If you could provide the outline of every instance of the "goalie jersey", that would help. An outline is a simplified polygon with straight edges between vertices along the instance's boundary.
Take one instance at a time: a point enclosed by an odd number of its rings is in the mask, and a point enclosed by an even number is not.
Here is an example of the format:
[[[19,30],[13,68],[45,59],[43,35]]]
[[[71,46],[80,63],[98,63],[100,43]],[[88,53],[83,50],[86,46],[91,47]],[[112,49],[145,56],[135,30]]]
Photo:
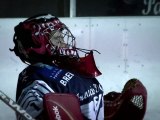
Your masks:
[[[67,70],[58,68],[57,66],[49,65],[41,63],[36,63],[38,64],[31,65],[24,69],[19,75],[18,83],[17,85],[17,89],[16,100],[19,105],[26,110],[29,114],[35,118],[38,118],[43,112],[43,98],[44,94],[51,92],[60,93],[70,93],[75,94],[78,98],[80,102],[80,108],[84,118],[84,120],[102,120],[104,119],[103,96],[103,91],[102,87],[96,78],[88,78]],[[17,116],[17,120],[22,120],[21,116]]]

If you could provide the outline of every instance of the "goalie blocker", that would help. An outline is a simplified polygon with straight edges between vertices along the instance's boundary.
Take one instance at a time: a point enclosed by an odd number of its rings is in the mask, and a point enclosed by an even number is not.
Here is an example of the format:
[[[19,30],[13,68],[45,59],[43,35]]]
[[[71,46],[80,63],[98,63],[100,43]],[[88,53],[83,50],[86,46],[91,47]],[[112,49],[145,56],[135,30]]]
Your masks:
[[[44,107],[46,114],[47,118],[45,119],[50,120],[83,120],[82,114],[81,113],[79,101],[77,97],[75,95],[71,94],[64,94],[52,93],[48,93],[44,95]]]

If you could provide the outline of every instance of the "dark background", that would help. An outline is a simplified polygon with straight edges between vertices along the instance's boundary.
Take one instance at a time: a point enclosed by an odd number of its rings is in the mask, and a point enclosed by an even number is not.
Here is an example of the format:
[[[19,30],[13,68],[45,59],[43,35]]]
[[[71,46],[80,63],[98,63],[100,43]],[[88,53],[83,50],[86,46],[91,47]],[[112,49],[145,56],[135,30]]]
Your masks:
[[[35,14],[50,13],[56,16],[61,17],[69,17],[70,5],[70,0],[1,0],[0,9],[0,18],[6,18],[25,17],[29,17],[35,15]],[[147,7],[148,6],[144,5],[144,1],[148,1],[147,2],[150,0],[77,0],[76,3],[76,15],[77,17],[96,16],[143,16],[142,11],[142,9],[146,9]],[[146,15],[155,15],[153,11],[153,10]],[[156,2],[159,1],[160,1],[160,0],[156,0]],[[152,4],[152,8],[154,7]],[[158,15],[160,14],[155,14]]]

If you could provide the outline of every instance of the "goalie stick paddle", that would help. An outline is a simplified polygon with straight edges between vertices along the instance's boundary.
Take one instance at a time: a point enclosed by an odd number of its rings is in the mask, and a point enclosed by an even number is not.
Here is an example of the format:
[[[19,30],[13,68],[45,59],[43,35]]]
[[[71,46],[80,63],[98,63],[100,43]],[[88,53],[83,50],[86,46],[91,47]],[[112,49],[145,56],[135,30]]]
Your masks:
[[[44,100],[44,108],[47,115],[47,120],[83,120],[83,117],[81,112],[80,107],[79,101],[76,95],[71,94],[67,94],[51,93],[47,93],[46,95],[45,93]]]
[[[23,117],[27,120],[35,120],[35,119],[31,117],[33,116],[31,116],[23,109],[14,101],[4,93],[0,90],[0,100],[1,100],[6,104],[20,115]]]

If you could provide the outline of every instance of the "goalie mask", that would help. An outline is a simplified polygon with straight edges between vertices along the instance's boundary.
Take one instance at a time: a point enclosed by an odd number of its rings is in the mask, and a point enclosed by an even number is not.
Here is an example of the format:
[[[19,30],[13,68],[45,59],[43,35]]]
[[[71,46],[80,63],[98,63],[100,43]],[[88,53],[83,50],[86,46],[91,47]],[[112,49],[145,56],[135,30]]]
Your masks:
[[[93,50],[87,50],[81,49],[76,47],[76,43],[75,38],[66,25],[61,22],[57,17],[53,16],[50,14],[43,14],[45,15],[40,15],[31,17],[28,19],[24,21],[19,23],[15,28],[14,41],[15,45],[14,49],[11,50],[15,52],[15,53],[24,63],[33,64],[39,62],[41,62],[49,64],[54,64],[62,68],[66,68],[77,72],[81,74],[86,76],[93,77],[97,76],[101,74],[97,67],[96,67],[93,55]],[[86,53],[84,57],[79,57],[79,51]]]

